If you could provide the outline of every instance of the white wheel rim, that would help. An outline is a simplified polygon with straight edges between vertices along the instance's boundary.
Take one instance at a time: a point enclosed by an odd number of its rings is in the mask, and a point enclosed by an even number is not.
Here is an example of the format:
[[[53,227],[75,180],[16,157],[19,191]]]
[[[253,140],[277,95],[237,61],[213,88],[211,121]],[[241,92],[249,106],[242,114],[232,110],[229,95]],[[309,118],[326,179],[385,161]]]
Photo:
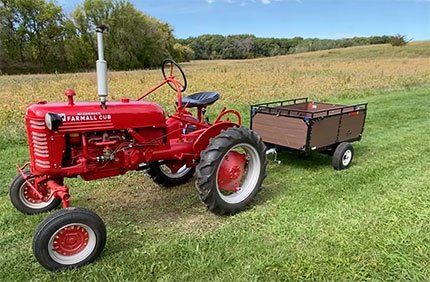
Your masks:
[[[38,209],[42,209],[50,205],[55,199],[55,197],[51,197],[48,201],[42,202],[32,202],[25,196],[27,183],[25,182],[24,182],[19,189],[19,198],[22,203],[29,208],[37,210]],[[31,181],[29,178],[28,181]],[[30,189],[32,188],[27,188]]]
[[[352,156],[352,151],[348,149],[349,150],[346,150],[342,157],[342,162],[343,166],[347,166],[351,162]]]
[[[94,250],[96,246],[97,239],[94,231],[88,226],[84,224],[80,223],[74,223],[63,226],[52,235],[49,241],[48,246],[48,253],[53,260],[58,263],[64,265],[72,265],[81,262],[90,256]],[[54,243],[56,239],[58,232],[68,227],[73,227],[71,226],[83,228],[88,234],[88,241],[86,246],[82,250],[77,253],[73,255],[64,255],[54,249]]]
[[[186,175],[192,168],[188,167],[185,165],[182,166],[176,173],[172,173],[170,168],[166,165],[160,165],[160,171],[165,175],[170,178],[180,178]]]
[[[223,159],[218,167],[216,175],[216,185],[217,191],[220,197],[226,202],[230,204],[236,204],[241,202],[245,200],[255,189],[259,179],[261,170],[261,162],[260,157],[256,149],[252,146],[246,143],[242,143],[236,145],[229,150],[224,156],[224,157],[231,151],[235,149],[239,148],[243,149],[246,153],[247,157],[247,163],[244,175],[242,179],[243,180],[240,186],[237,191],[229,195],[224,195],[220,190],[218,184],[218,180],[219,170],[221,166]]]

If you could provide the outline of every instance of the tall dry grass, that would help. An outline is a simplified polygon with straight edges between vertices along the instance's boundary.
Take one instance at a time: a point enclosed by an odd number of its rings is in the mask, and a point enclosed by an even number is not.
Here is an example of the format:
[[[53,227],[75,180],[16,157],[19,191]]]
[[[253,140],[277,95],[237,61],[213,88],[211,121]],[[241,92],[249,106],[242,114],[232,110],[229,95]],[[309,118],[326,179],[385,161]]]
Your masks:
[[[373,89],[386,89],[408,87],[430,83],[430,42],[421,42],[402,47],[393,47],[388,45],[357,47],[277,57],[248,60],[200,61],[184,63],[183,67],[188,79],[189,87],[185,94],[205,90],[212,90],[220,92],[223,98],[215,107],[216,109],[226,105],[242,107],[250,103],[306,96],[324,100],[333,95],[359,95]],[[66,88],[74,88],[77,93],[76,101],[97,101],[96,74],[92,73],[0,76],[0,133],[3,138],[18,138],[24,134],[22,119],[27,105],[40,100],[55,101],[66,101],[63,93]],[[109,99],[118,99],[122,97],[137,98],[162,79],[160,70],[142,70],[138,71],[109,72]],[[169,111],[173,110],[176,93],[166,87],[148,98],[160,103]]]

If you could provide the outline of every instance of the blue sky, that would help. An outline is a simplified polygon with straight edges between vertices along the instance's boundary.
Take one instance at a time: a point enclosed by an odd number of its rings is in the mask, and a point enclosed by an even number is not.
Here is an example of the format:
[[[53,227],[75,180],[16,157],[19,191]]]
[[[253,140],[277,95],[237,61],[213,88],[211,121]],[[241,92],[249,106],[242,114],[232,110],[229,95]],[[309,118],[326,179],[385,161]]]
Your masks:
[[[399,34],[406,35],[408,39],[421,40],[430,39],[430,0],[296,0],[154,0],[130,1],[140,10],[170,24],[173,28],[176,36],[182,38],[204,34],[223,34],[223,35],[248,33],[261,37],[273,37],[288,38],[298,36],[304,37],[331,38],[378,35],[390,35]],[[72,10],[75,5],[82,1],[74,0],[58,0],[68,11]]]

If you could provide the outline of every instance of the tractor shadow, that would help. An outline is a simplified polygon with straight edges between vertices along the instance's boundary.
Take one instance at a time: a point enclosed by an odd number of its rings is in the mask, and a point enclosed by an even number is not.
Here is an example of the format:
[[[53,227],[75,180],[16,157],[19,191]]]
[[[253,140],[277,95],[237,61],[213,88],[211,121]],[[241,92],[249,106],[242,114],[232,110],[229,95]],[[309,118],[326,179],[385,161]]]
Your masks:
[[[171,239],[172,234],[184,235],[195,234],[206,234],[217,230],[236,221],[236,216],[219,216],[210,212],[200,201],[192,179],[189,183],[171,188],[163,188],[154,183],[144,172],[131,172],[122,176],[97,181],[85,182],[81,180],[74,180],[71,184],[73,197],[73,206],[86,206],[93,210],[101,216],[107,225],[110,238],[109,244],[110,246],[105,255],[110,256],[143,246],[148,239],[153,240],[161,240],[166,236]],[[304,174],[323,169],[332,169],[330,156],[320,154],[312,154],[308,156],[300,156],[294,153],[285,151],[278,153],[278,160],[281,160],[281,164],[274,162],[273,156],[269,154],[268,176],[264,182],[261,190],[246,210],[240,213],[241,217],[245,213],[261,209],[265,210],[265,205],[289,192],[293,184],[288,176],[292,169]],[[361,146],[356,151],[356,158],[362,158],[366,153],[366,147]],[[82,189],[73,189],[73,187],[82,187]]]
[[[106,180],[97,181],[100,186],[105,186],[100,189],[91,189],[86,194],[86,199],[80,199],[87,201],[86,205],[90,202],[91,207],[101,214],[108,225],[115,225],[119,223],[128,223],[150,228],[173,229],[183,233],[192,233],[210,229],[216,228],[226,222],[227,218],[222,216],[218,216],[208,211],[205,206],[201,203],[196,190],[194,186],[193,179],[187,183],[179,186],[167,188],[161,187],[154,183],[145,173],[139,172],[132,172],[126,175]]]
[[[188,183],[175,187],[163,188],[154,183],[144,172],[131,172],[125,175],[104,180],[85,182],[78,180],[70,187],[87,187],[82,189],[73,189],[74,195],[73,206],[86,206],[98,213],[103,219],[111,233],[124,229],[131,228],[133,232],[144,232],[154,233],[160,236],[158,232],[185,234],[203,234],[217,230],[224,225],[235,221],[235,216],[219,216],[212,213],[201,203],[194,185],[194,178]],[[326,155],[317,153],[306,156],[300,156],[295,153],[285,151],[277,153],[281,164],[275,162],[272,155],[268,156],[269,162],[267,170],[268,176],[263,183],[262,189],[256,196],[247,209],[239,214],[263,208],[266,203],[278,198],[289,191],[288,187],[293,187],[288,176],[298,169],[305,176],[315,171],[331,169],[331,157]],[[120,246],[134,248],[136,243],[131,244],[129,239],[117,235],[117,243],[113,250],[121,250]],[[356,151],[355,157],[362,158],[366,153],[366,147],[361,146]]]
[[[104,216],[108,224],[114,224],[119,221],[135,223],[144,226],[157,226],[161,228],[177,228],[182,232],[194,232],[201,229],[216,228],[229,220],[230,216],[219,216],[212,213],[201,203],[194,185],[194,177],[190,182],[176,187],[164,188],[154,183],[146,173],[140,172],[131,172],[122,176],[91,182],[85,182],[86,188],[74,197],[74,206],[88,206],[94,209]],[[300,173],[307,174],[320,170],[333,169],[331,165],[331,156],[314,152],[307,157],[293,152],[283,151],[278,153],[277,159],[282,163],[275,162],[273,154],[268,156],[269,164],[267,168],[268,176],[263,183],[262,189],[251,203],[248,209],[253,209],[278,196],[282,192],[279,186],[289,186],[289,179],[288,175],[293,170],[299,169]],[[363,158],[367,150],[366,146],[360,146],[355,153],[355,158]],[[82,187],[83,183],[75,183],[72,187]]]

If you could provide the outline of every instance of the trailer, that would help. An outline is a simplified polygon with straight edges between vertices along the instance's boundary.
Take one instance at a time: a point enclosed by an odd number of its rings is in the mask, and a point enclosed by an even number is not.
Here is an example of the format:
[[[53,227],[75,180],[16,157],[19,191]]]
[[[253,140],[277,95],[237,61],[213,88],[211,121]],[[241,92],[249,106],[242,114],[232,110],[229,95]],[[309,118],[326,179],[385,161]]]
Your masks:
[[[332,155],[332,165],[337,170],[347,169],[351,164],[353,158],[354,152],[351,142],[357,141],[362,138],[367,112],[367,103],[363,103],[351,105],[343,105],[319,102],[311,102],[307,97],[301,98],[272,102],[268,102],[251,105],[250,113],[251,115],[251,121],[250,128],[258,133],[262,138],[267,147],[277,150],[290,150],[308,154],[313,151],[323,152]]]

